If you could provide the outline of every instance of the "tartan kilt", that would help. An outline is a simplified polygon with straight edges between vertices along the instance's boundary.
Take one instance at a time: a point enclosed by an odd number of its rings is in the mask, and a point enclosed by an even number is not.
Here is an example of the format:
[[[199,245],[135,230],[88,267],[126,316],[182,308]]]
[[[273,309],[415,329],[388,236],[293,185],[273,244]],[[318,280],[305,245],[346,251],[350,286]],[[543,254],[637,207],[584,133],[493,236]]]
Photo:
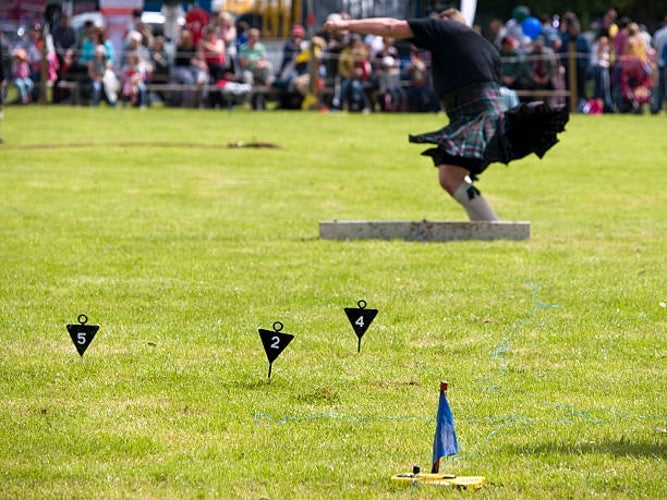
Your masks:
[[[551,108],[543,102],[523,103],[511,109],[507,110],[497,85],[491,82],[467,87],[447,96],[443,100],[443,104],[449,118],[449,124],[439,130],[409,136],[410,143],[429,143],[437,146],[423,152],[422,155],[431,157],[435,166],[446,164],[462,166],[470,171],[473,178],[485,170],[491,163],[500,162],[505,164],[533,153],[542,158],[549,149],[558,142],[557,134],[563,131],[569,117],[567,109],[563,107]]]

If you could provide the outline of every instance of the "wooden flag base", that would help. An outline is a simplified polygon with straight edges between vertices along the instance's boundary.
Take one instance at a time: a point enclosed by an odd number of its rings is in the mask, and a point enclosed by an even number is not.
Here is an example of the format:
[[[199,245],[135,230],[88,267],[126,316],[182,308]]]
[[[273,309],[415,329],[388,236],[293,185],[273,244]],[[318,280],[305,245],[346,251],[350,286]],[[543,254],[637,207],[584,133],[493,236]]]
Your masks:
[[[410,241],[439,242],[444,241],[477,240],[527,240],[530,236],[530,222],[524,221],[501,221],[495,222],[479,221],[461,222],[439,221],[363,221],[335,220],[328,222],[320,222],[319,229],[320,239],[339,240],[374,239],[400,239]]]
[[[427,485],[453,487],[460,489],[478,489],[483,487],[485,478],[481,476],[459,476],[447,474],[419,473],[416,474],[407,473],[392,475],[392,481],[399,483],[406,483],[412,485]]]

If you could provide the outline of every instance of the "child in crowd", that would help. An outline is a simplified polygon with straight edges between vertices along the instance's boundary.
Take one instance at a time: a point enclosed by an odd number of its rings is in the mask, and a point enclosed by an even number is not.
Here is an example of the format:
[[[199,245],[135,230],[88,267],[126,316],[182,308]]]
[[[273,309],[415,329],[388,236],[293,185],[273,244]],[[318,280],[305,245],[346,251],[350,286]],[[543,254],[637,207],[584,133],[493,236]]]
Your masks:
[[[123,82],[122,91],[123,106],[129,102],[133,105],[138,106],[142,109],[145,109],[147,102],[147,93],[146,82],[148,71],[146,64],[140,60],[139,55],[135,52],[128,52],[126,58],[126,62],[122,71],[122,78]]]
[[[13,56],[12,73],[13,71],[12,79],[15,86],[17,88],[19,101],[21,103],[29,103],[31,100],[31,94],[34,87],[34,83],[30,76],[31,72],[30,63],[26,51],[21,48],[15,51]]]

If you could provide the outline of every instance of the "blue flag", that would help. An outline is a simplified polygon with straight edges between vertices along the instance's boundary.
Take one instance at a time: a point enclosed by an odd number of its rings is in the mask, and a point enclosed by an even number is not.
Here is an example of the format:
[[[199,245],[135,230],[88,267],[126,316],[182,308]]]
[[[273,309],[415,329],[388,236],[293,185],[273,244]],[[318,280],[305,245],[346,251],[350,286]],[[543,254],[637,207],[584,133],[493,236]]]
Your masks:
[[[446,396],[446,385],[443,383],[441,387],[438,410],[436,430],[434,439],[433,450],[433,463],[431,472],[435,473],[439,472],[439,466],[440,458],[446,456],[453,455],[458,453],[458,446],[453,419],[452,411]]]

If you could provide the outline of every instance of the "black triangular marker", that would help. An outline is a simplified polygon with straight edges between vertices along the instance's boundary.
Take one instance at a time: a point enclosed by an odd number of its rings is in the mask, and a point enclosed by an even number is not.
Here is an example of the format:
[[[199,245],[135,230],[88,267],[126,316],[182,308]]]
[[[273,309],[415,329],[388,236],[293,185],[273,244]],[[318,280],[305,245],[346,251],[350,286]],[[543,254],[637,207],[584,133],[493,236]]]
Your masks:
[[[345,308],[345,312],[358,338],[358,351],[360,353],[361,339],[378,313],[378,309],[366,309],[366,303],[363,299],[358,302],[358,308]]]
[[[85,314],[81,314],[78,318],[79,324],[70,324],[66,325],[67,329],[74,344],[80,356],[83,356],[88,347],[93,340],[96,334],[99,329],[99,325],[87,325],[88,318]]]
[[[294,337],[293,335],[281,332],[283,324],[277,320],[273,325],[274,330],[258,329],[269,363],[268,379],[271,375],[272,363],[282,352],[292,340]]]

